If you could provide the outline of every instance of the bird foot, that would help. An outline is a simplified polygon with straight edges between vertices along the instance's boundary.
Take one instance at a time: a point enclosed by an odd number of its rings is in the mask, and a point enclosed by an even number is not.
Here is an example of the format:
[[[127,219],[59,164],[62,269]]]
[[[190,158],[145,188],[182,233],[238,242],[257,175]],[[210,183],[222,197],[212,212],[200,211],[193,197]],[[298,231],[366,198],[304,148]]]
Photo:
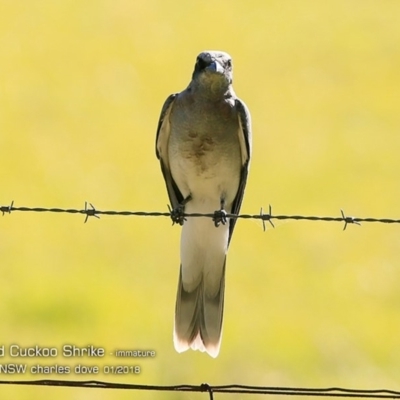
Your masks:
[[[188,195],[178,206],[173,209],[168,205],[168,206],[173,224],[178,224],[182,226],[187,219],[184,217],[185,206],[191,199],[191,195]]]
[[[224,225],[226,224],[227,220],[227,212],[223,209],[221,209],[214,212],[214,216],[213,219],[215,227],[218,227],[221,223]]]
[[[185,205],[183,204],[179,204],[176,208],[172,209],[170,207],[170,216],[172,220],[173,224],[178,224],[182,226],[186,220],[185,216],[184,218]]]

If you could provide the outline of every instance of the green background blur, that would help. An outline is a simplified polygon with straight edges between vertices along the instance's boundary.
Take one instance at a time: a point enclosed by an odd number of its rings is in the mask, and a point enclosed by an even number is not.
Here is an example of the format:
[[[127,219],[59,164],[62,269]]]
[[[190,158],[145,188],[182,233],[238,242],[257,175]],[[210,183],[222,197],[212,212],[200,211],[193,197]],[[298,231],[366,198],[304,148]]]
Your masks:
[[[162,104],[169,94],[184,89],[189,82],[197,53],[208,48],[227,51],[234,59],[234,91],[247,103],[253,118],[253,160],[242,212],[255,214],[273,204],[273,213],[340,216],[340,207],[351,216],[400,218],[400,2],[395,0],[275,1],[150,1],[106,0],[14,1],[0,0],[0,205],[15,201],[15,206],[82,208],[87,200],[101,210],[166,211],[167,194],[154,150],[155,132]],[[323,387],[330,386],[400,389],[400,284],[399,225],[374,224],[350,225],[344,233],[341,223],[307,222],[278,222],[264,234],[260,221],[243,220],[238,223],[228,256],[223,344],[218,359],[196,352],[176,353],[171,340],[178,273],[180,229],[165,218],[107,216],[84,223],[83,215],[15,212],[0,219],[0,344],[60,348],[65,344],[104,346],[108,353],[118,349],[151,349],[157,352],[155,359],[117,359],[109,355],[102,359],[0,359],[1,363],[84,365],[139,364],[143,368],[139,376],[82,375],[0,375],[0,379],[98,379],[117,382],[166,385],[193,383]],[[205,398],[205,394],[114,391],[84,389],[1,386],[0,394],[13,398],[140,399]]]

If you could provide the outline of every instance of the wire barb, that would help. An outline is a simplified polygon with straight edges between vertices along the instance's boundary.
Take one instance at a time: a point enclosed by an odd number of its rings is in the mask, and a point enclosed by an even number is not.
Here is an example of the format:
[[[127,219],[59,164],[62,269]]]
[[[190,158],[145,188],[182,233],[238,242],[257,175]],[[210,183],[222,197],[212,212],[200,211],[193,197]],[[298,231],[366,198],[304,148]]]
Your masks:
[[[263,208],[261,207],[260,213],[260,217],[262,221],[263,225],[263,231],[265,232],[266,230],[265,221],[268,221],[274,229],[275,227],[275,226],[271,220],[271,219],[275,217],[272,216],[272,207],[273,206],[269,205],[269,212],[268,214],[264,214],[263,212]]]
[[[213,400],[213,391],[212,387],[208,384],[206,383],[202,383],[200,386],[200,390],[202,391],[206,391],[208,392],[210,397],[209,396],[210,400]]]
[[[85,207],[84,212],[86,215],[84,223],[86,223],[89,217],[92,216],[96,217],[96,218],[100,219],[100,217],[101,216],[97,215],[97,211],[93,205],[94,204],[90,203],[89,204],[91,208],[88,208],[87,205],[88,204],[85,200]]]
[[[348,224],[354,224],[361,225],[361,224],[356,218],[352,217],[346,217],[343,210],[341,208],[341,214],[343,219],[345,223],[344,226],[343,231],[346,230]]]
[[[4,214],[6,213],[11,214],[11,213],[13,206],[14,202],[13,200],[9,206],[0,206],[0,211],[2,212],[2,216],[6,215]]]

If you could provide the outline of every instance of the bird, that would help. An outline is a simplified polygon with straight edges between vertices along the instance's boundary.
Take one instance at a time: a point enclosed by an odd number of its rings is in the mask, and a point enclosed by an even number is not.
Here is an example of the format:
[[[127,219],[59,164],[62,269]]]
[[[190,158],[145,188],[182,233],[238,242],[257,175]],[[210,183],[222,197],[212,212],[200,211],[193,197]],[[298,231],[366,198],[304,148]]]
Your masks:
[[[218,356],[221,344],[225,283],[226,256],[236,222],[236,218],[229,218],[228,214],[238,214],[243,200],[251,158],[251,115],[245,103],[236,96],[232,86],[232,58],[224,51],[203,51],[197,57],[191,81],[185,90],[170,95],[163,105],[157,128],[156,139],[156,155],[159,159],[171,206],[171,217],[174,223],[182,224],[179,279],[176,302],[173,340],[176,351],[180,353],[189,349],[204,351],[214,358]],[[213,218],[197,217],[184,217],[191,213],[213,214]]]

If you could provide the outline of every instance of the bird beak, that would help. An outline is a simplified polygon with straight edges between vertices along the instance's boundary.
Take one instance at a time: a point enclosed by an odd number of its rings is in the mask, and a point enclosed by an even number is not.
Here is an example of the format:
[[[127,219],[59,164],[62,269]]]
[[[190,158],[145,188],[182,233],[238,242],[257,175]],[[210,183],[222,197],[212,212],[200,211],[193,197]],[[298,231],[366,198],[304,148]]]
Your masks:
[[[211,62],[207,68],[209,70],[219,73],[223,74],[224,73],[224,69],[222,65],[217,61],[215,61],[215,60]]]

